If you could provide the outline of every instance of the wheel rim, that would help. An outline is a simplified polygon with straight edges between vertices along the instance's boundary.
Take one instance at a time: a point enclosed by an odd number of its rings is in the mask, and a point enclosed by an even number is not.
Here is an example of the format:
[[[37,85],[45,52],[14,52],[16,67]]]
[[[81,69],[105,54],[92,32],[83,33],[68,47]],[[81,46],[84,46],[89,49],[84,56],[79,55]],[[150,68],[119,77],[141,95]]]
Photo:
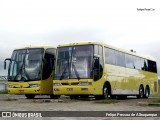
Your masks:
[[[140,91],[140,98],[143,98],[143,90],[141,86]]]
[[[108,91],[107,86],[106,88],[105,86],[103,92],[105,100],[107,97],[108,99]]]
[[[146,92],[145,95],[148,99],[149,93],[148,88],[146,88]]]
[[[148,90],[146,93],[146,97],[148,97]]]

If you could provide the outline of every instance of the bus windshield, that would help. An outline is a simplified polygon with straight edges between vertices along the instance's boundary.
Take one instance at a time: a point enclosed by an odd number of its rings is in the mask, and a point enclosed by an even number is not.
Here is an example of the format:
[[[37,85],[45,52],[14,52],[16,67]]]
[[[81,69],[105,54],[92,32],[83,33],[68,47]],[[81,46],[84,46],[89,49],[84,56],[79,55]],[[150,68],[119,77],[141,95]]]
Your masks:
[[[72,79],[91,78],[92,76],[91,74],[92,70],[93,52],[93,45],[80,45],[82,46],[77,46],[63,47],[59,47],[57,51],[57,57],[55,75],[55,79],[61,80],[64,79]]]
[[[10,66],[9,67],[8,80],[11,81],[28,81],[37,80],[41,79],[41,75],[42,61],[44,50],[45,49],[35,48],[37,49],[33,48],[35,49],[29,49],[15,50],[12,55],[11,60]]]

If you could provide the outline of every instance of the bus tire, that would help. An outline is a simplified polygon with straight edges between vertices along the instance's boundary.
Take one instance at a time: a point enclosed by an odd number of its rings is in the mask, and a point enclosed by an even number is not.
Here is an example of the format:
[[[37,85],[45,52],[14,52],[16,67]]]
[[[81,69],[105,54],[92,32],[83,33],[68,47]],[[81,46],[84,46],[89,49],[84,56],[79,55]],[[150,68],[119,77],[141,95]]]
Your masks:
[[[94,96],[96,100],[100,100],[104,98],[103,97],[102,95],[96,95]]]
[[[80,98],[89,98],[89,95],[81,95]]]
[[[108,99],[110,94],[109,93],[109,88],[106,83],[103,88],[103,99]]]
[[[80,97],[77,95],[72,95],[71,94],[70,99],[78,99]]]
[[[145,92],[144,98],[148,98],[150,94],[149,89],[148,85],[147,87],[146,85]]]
[[[26,98],[28,99],[32,99],[37,95],[31,94],[25,94]]]
[[[136,97],[141,99],[144,98],[144,89],[142,85],[139,87],[139,95]]]
[[[115,99],[119,96],[116,95],[111,95],[111,99]]]
[[[55,95],[51,94],[50,97],[52,99],[59,99],[60,97],[60,95]]]

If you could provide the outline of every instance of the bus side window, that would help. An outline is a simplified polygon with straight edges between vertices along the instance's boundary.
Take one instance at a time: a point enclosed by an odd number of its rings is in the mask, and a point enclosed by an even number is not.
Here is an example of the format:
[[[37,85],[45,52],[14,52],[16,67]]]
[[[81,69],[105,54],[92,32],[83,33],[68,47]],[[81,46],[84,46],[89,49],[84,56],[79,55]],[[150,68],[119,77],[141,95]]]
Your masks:
[[[103,52],[102,48],[103,50],[102,46],[98,45],[95,45],[94,48],[94,55],[95,53],[94,60],[94,79],[97,80],[101,78],[102,77],[103,69]]]
[[[94,80],[97,80],[101,78],[103,69],[100,63],[100,58],[95,56],[94,57],[94,70],[93,68],[94,72]]]
[[[148,61],[148,71],[152,72],[157,73],[157,71],[156,62],[149,60]]]
[[[144,70],[147,71],[148,69],[148,65],[146,60],[144,60]]]

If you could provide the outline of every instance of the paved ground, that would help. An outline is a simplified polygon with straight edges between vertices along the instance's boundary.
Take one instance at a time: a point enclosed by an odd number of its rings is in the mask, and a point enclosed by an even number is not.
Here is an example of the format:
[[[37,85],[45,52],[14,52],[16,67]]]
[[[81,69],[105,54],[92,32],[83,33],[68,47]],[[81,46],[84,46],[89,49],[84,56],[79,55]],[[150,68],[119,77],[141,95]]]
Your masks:
[[[0,98],[0,110],[3,111],[160,111],[160,107],[151,106],[147,106],[146,103],[149,101],[157,100],[158,99],[160,100],[160,98],[138,99],[134,98],[136,97],[131,97],[124,100],[118,100],[118,103],[110,104],[98,103],[102,101],[96,100],[94,100],[94,98],[87,99],[71,100],[67,97],[63,96],[59,99],[57,100],[49,99],[49,96],[38,96],[34,99],[27,99],[22,95],[8,95],[6,94],[2,95],[1,93]],[[51,118],[47,117],[48,118],[37,118],[40,119],[46,119],[71,120],[76,120],[89,119],[87,120],[93,119],[97,119],[108,120],[115,119],[120,120],[118,119],[129,120],[127,119],[131,120],[134,119],[139,120],[143,119],[148,120],[159,120],[160,118],[154,117],[156,118],[148,117],[150,118],[132,117],[133,118],[127,117],[124,118],[120,117],[116,118],[106,117],[102,117],[100,118],[96,117],[92,118],[92,117],[87,118],[81,117],[77,118],[73,117],[55,117]],[[6,118],[4,119],[8,119],[10,118]],[[21,118],[20,118],[18,119],[23,119]]]

